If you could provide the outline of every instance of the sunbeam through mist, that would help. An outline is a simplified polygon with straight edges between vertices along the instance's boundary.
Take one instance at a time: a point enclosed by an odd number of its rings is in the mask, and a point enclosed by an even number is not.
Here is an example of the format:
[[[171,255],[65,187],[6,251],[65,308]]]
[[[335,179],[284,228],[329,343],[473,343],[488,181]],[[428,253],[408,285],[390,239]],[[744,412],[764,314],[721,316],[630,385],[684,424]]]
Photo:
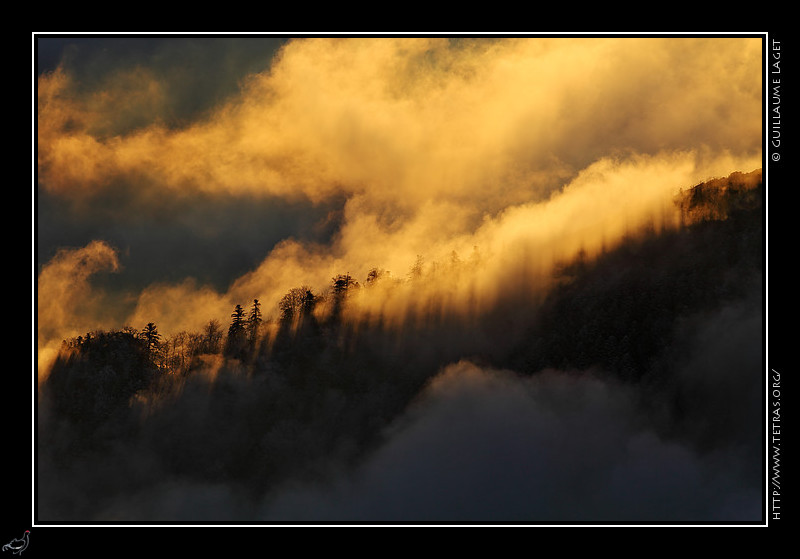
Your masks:
[[[763,305],[762,42],[760,37],[307,38],[66,40],[37,37],[42,56],[60,52],[57,64],[41,62],[36,81],[37,310],[37,518],[45,521],[454,522],[758,521],[762,516],[757,424]]]

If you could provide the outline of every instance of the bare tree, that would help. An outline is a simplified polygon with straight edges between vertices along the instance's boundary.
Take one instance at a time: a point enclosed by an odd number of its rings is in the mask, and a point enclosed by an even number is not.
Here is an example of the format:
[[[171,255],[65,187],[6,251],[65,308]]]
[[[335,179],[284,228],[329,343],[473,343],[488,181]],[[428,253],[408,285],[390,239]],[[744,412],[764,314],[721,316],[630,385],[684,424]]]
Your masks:
[[[206,325],[204,329],[202,341],[202,352],[211,354],[219,352],[223,334],[222,326],[218,320],[211,319]]]
[[[282,298],[279,303],[280,317],[281,323],[290,323],[296,319],[300,319],[305,314],[313,309],[316,298],[307,286],[301,286],[289,290]]]

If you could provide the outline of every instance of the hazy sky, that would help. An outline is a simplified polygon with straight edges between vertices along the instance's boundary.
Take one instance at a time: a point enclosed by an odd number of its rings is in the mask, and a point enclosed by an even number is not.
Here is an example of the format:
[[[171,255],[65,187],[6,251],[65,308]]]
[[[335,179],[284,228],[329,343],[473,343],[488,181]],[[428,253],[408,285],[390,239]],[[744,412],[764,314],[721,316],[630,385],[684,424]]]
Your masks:
[[[419,256],[428,275],[455,259],[473,264],[472,272],[452,276],[445,294],[435,285],[429,294],[459,310],[465,305],[490,305],[507,276],[538,278],[559,260],[609,246],[647,221],[672,222],[671,200],[678,190],[712,177],[761,167],[762,131],[761,38],[296,38],[39,38],[37,42],[37,131],[36,246],[40,356],[65,338],[98,328],[138,327],[154,320],[166,335],[182,329],[199,330],[211,317],[226,321],[233,306],[259,297],[268,316],[283,293],[303,283],[322,292],[336,273],[351,273],[360,281],[376,266],[403,280]],[[403,314],[405,299],[381,296],[358,303],[391,317]]]

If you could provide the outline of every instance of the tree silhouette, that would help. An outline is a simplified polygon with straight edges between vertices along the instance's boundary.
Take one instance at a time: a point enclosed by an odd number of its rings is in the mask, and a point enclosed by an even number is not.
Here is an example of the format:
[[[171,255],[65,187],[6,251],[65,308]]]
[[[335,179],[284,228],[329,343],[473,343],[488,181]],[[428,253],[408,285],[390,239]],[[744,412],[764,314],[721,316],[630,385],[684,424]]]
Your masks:
[[[331,320],[335,322],[339,319],[350,290],[360,287],[358,283],[349,273],[338,275],[332,279],[333,303],[331,314]]]
[[[226,344],[225,355],[236,358],[242,358],[243,356],[246,328],[245,312],[241,305],[237,304],[231,316],[232,320],[228,330],[228,334]]]
[[[219,352],[221,342],[223,335],[222,327],[219,321],[212,319],[205,326],[202,338],[202,352],[211,354]]]
[[[349,274],[342,274],[338,275],[332,279],[333,283],[333,290],[335,295],[341,295],[346,296],[349,289],[358,287],[359,285],[357,281]]]
[[[261,323],[262,323],[262,316],[258,299],[254,299],[247,321],[248,335],[250,342],[253,343],[256,341]]]
[[[302,299],[301,306],[302,317],[304,321],[308,320],[313,319],[313,315],[317,302],[317,298],[310,289],[306,289]]]
[[[389,272],[385,270],[377,268],[372,268],[368,273],[365,283],[366,286],[373,286],[377,284],[377,282],[386,277],[390,276]]]
[[[142,331],[142,337],[146,343],[147,351],[152,354],[157,351],[161,338],[156,326],[153,322],[149,322]]]
[[[230,336],[234,336],[238,334],[243,331],[245,327],[244,310],[241,305],[237,304],[231,316],[232,319],[228,334]]]
[[[304,286],[290,289],[282,298],[279,303],[280,317],[281,324],[288,324],[301,317],[305,311],[307,306],[307,299],[314,300],[314,296],[308,287]]]

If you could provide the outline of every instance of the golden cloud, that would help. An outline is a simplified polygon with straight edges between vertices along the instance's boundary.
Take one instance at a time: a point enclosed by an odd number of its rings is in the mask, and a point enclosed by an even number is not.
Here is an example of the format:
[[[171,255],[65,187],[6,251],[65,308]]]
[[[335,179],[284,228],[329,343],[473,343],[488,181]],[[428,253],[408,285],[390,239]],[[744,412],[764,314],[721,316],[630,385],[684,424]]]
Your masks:
[[[761,52],[759,39],[570,39],[566,38],[487,40],[329,38],[293,40],[282,49],[268,72],[248,77],[239,95],[202,120],[174,129],[155,121],[118,135],[108,135],[134,113],[155,114],[166,92],[143,69],[109,76],[104,90],[84,94],[62,70],[38,78],[39,177],[49,189],[66,190],[107,186],[113,177],[150,180],[169,188],[318,199],[335,194],[365,193],[372,199],[404,205],[445,198],[482,203],[486,210],[497,209],[559,186],[559,181],[614,149],[652,152],[701,144],[752,153],[760,149]]]
[[[39,367],[40,373],[54,355],[63,339],[83,334],[103,326],[101,318],[104,314],[100,306],[103,302],[102,297],[92,290],[89,280],[92,275],[102,271],[116,272],[120,269],[116,251],[106,243],[99,241],[93,241],[85,247],[77,249],[62,249],[40,270],[37,281],[37,344],[39,355]]]
[[[534,290],[555,264],[583,251],[591,255],[650,222],[668,226],[675,220],[671,200],[677,189],[737,170],[746,172],[761,166],[761,40],[720,38],[370,39],[296,39],[284,45],[268,71],[247,77],[238,95],[196,121],[170,128],[156,118],[168,92],[143,68],[111,75],[98,91],[83,91],[63,69],[38,78],[38,172],[41,186],[62,196],[83,196],[114,187],[116,179],[153,184],[170,192],[210,192],[225,195],[270,196],[317,201],[336,195],[347,198],[342,226],[331,244],[317,247],[289,239],[279,244],[260,264],[221,293],[188,280],[174,285],[155,284],[140,292],[132,323],[158,322],[165,334],[183,329],[199,330],[208,318],[226,319],[233,304],[261,299],[267,315],[286,291],[303,284],[323,292],[335,274],[350,273],[362,282],[371,268],[390,270],[393,281],[380,289],[361,290],[352,308],[401,320],[409,305],[432,300],[451,312],[472,312],[493,304],[509,277],[524,277]],[[427,278],[447,276],[447,281],[408,282],[409,270],[420,255]],[[38,311],[58,313],[57,325],[65,325],[75,305],[53,310],[41,306]],[[50,276],[50,265],[40,274],[40,293],[53,293]],[[85,294],[85,277],[75,276],[75,292]],[[45,340],[70,329],[57,327],[53,332],[38,332]]]

